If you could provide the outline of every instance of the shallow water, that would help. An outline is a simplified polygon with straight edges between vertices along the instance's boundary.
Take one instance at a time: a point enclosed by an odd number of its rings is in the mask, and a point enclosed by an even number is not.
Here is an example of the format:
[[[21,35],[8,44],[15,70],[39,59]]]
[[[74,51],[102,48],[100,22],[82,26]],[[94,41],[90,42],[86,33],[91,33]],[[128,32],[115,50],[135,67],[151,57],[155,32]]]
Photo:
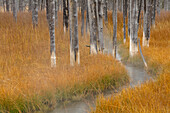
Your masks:
[[[95,100],[96,100],[94,97],[93,99],[89,99],[83,100],[79,102],[73,102],[65,106],[66,105],[60,105],[62,106],[58,107],[52,112],[50,113],[86,113],[90,111],[90,106],[95,108]],[[126,68],[128,72],[128,74],[130,78],[130,86],[133,87],[134,87],[141,84],[142,83],[147,81],[147,80],[151,79],[151,78],[142,67],[136,67],[132,65],[125,65]],[[105,46],[104,47],[104,54],[112,54],[112,40],[109,38],[105,38],[104,41]],[[109,93],[103,95],[106,97],[110,97],[113,92],[114,94],[114,91],[110,91]],[[121,58],[118,53],[116,59],[121,62]]]

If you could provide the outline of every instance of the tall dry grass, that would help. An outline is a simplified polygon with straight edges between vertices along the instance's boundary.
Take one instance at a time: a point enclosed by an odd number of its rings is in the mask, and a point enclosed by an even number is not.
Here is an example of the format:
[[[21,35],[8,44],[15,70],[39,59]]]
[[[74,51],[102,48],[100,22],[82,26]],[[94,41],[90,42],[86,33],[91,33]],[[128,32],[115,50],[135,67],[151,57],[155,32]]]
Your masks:
[[[96,102],[97,106],[96,110],[91,112],[96,113],[115,113],[119,112],[124,113],[168,113],[170,110],[169,111],[170,105],[170,90],[169,92],[170,86],[170,76],[169,78],[170,73],[169,69],[170,65],[170,43],[169,45],[170,39],[170,13],[168,12],[162,12],[160,18],[159,15],[156,19],[156,28],[152,28],[151,33],[151,37],[150,44],[149,48],[147,47],[142,48],[144,56],[145,56],[149,67],[148,70],[152,75],[157,76],[157,77],[150,81],[141,85],[140,87],[130,88],[125,89],[117,95],[112,97],[108,99],[102,97]],[[127,41],[127,44],[123,45],[124,49],[125,52],[128,53],[129,44]],[[142,40],[142,28],[140,28],[139,31],[139,36]]]
[[[63,101],[78,100],[87,96],[91,94],[98,93],[104,90],[117,87],[128,82],[127,72],[123,66],[112,58],[112,56],[105,56],[101,54],[97,55],[89,55],[89,48],[86,48],[86,45],[89,45],[89,34],[82,37],[80,35],[80,17],[79,20],[79,35],[80,55],[81,64],[71,67],[69,61],[69,39],[68,32],[64,34],[63,30],[61,13],[59,13],[58,24],[56,31],[56,48],[57,64],[56,68],[50,68],[50,40],[46,18],[45,14],[42,11],[39,15],[39,24],[37,28],[33,29],[31,17],[31,13],[18,13],[18,20],[16,24],[13,20],[12,14],[8,13],[0,13],[0,112],[13,112],[11,113],[20,112],[33,112],[42,111],[50,108],[54,108],[56,104],[57,104]]]

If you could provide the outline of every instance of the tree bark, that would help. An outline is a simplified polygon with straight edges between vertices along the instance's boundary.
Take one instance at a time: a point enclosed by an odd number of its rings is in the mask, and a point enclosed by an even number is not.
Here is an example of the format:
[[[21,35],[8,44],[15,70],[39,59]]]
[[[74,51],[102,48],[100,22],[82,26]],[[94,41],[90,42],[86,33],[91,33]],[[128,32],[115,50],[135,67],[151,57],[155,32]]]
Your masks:
[[[55,17],[56,27],[58,24],[58,3],[59,5],[58,0],[55,0]]]
[[[22,13],[23,9],[23,3],[24,1],[23,0],[19,0],[19,11],[21,11]]]
[[[5,13],[5,0],[3,0],[3,7]]]
[[[38,0],[33,0],[33,2],[32,7],[33,5],[32,10],[32,18],[33,26],[34,28],[38,26]]]
[[[85,5],[85,0],[82,0],[81,7],[81,22],[82,20],[81,25],[82,23],[81,28],[81,36],[85,35],[84,34],[84,17]]]
[[[88,28],[89,24],[88,26],[89,22],[89,17],[88,4],[88,0],[86,0],[86,6],[87,4],[86,9],[86,34],[88,30]]]
[[[69,8],[70,12],[69,10],[69,16],[70,24],[69,22],[70,26],[69,24],[70,30],[70,63],[73,67],[76,62],[79,64],[80,64],[80,60],[79,47],[78,32],[78,21],[77,6],[77,0],[70,0],[69,6],[70,4]]]
[[[9,12],[9,0],[6,0],[6,11]]]
[[[97,54],[97,46],[98,32],[97,21],[96,8],[96,4],[97,0],[88,0],[89,15],[90,30],[90,53],[93,54]]]
[[[51,67],[56,67],[56,55],[55,40],[55,0],[48,0],[49,2],[48,3],[49,7],[48,12],[49,10],[49,16],[48,17],[49,21],[49,25],[50,39],[50,46],[51,60]]]
[[[117,47],[117,16],[118,4],[118,0],[113,0],[113,55],[116,59]]]
[[[160,0],[159,0],[157,0],[157,12],[160,17],[161,5],[160,6],[161,2]]]
[[[31,12],[32,11],[32,7],[33,1],[31,0],[29,0],[29,11]]]
[[[151,22],[151,26],[154,26],[155,28],[155,17],[156,13],[155,15],[156,11],[156,0],[153,0],[152,3],[152,16],[151,20],[152,18]]]
[[[99,51],[103,52],[104,45],[103,40],[103,7],[104,3],[103,0],[98,0],[98,10],[99,14],[98,12],[99,16],[99,25],[98,23],[99,29]]]
[[[138,15],[137,11],[138,13],[138,0],[130,0],[130,56],[133,56],[137,54],[138,50],[137,41],[138,35],[137,31],[138,33],[138,26],[137,21]]]
[[[128,35],[130,38],[130,0],[128,0]]]
[[[151,8],[152,8],[151,4],[151,0],[144,0],[144,20],[143,35],[143,46],[145,46],[149,47],[150,33],[151,19],[151,12],[152,14]]]
[[[69,12],[69,0],[63,0],[63,20],[64,32],[67,30],[68,30],[68,26]]]
[[[127,0],[123,0],[123,24],[124,38],[124,44],[126,41],[126,23],[127,9]]]
[[[108,0],[104,0],[104,20],[107,25],[108,21],[108,15],[107,11],[108,7]]]
[[[16,23],[17,21],[17,13],[16,4],[16,0],[13,0],[13,5],[12,3],[13,7],[13,16]]]

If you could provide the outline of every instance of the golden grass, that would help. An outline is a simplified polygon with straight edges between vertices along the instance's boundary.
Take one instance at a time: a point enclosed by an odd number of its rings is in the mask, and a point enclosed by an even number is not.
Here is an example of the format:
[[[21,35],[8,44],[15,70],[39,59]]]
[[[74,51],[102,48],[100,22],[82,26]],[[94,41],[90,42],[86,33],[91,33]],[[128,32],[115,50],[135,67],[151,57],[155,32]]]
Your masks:
[[[63,31],[62,20],[62,16],[59,16],[59,21],[58,26],[56,29],[56,48],[57,64],[56,68],[50,68],[50,40],[46,18],[43,12],[39,14],[39,24],[37,29],[33,29],[32,24],[31,17],[31,13],[18,13],[18,20],[16,24],[13,20],[12,14],[8,13],[0,13],[0,112],[33,112],[46,109],[52,108],[61,101],[77,99],[78,97],[82,98],[88,95],[93,93],[97,93],[106,89],[117,87],[124,84],[128,81],[127,73],[124,67],[110,56],[105,56],[101,54],[97,55],[89,55],[89,49],[84,45],[89,45],[89,34],[82,37],[80,35],[80,27],[79,25],[80,55],[81,64],[71,67],[69,61],[69,39],[68,32],[64,34]],[[80,26],[80,20],[79,23]]]
[[[106,99],[103,97],[97,100],[97,107],[95,111],[91,111],[94,113],[115,113],[119,112],[126,113],[167,113],[169,112],[170,104],[170,90],[169,92],[170,86],[170,76],[169,78],[170,73],[169,69],[170,65],[170,47],[169,43],[170,39],[170,13],[168,12],[169,13],[162,12],[161,16],[156,18],[156,28],[152,28],[151,35],[150,46],[151,47],[147,48],[148,47],[142,48],[145,58],[146,57],[149,67],[148,71],[152,74],[156,74],[157,76],[158,77],[153,80],[155,81],[150,81],[141,85],[140,87],[130,88],[125,89],[118,95],[112,97],[108,99]],[[142,29],[143,28],[139,29],[139,37],[142,38]],[[128,43],[123,47],[127,49],[126,51],[128,51],[129,44]]]

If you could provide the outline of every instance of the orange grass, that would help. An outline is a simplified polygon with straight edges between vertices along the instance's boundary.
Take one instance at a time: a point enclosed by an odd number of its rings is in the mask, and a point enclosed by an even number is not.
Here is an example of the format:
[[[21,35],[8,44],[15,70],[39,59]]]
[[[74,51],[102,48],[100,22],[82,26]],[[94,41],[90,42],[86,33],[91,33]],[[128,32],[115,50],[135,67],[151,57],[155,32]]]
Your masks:
[[[170,73],[169,68],[170,70],[170,43],[169,45],[170,39],[170,12],[162,12],[161,16],[156,18],[156,28],[152,28],[151,33],[151,37],[150,44],[149,48],[147,47],[142,48],[144,55],[149,66],[149,67],[148,71],[152,74],[156,74],[158,76],[152,81],[150,81],[141,85],[140,87],[130,88],[125,89],[117,95],[111,97],[111,98],[107,99],[103,97],[97,100],[96,105],[97,103],[97,107],[95,111],[91,111],[94,113],[115,113],[119,112],[124,113],[168,113],[170,110],[169,111],[170,105],[170,90],[169,92],[170,86],[170,76],[169,78]],[[139,29],[139,37],[142,38],[142,29],[143,28]],[[126,43],[124,47],[128,52],[129,43],[128,43],[127,44]]]
[[[71,67],[69,61],[69,39],[68,32],[64,34],[63,31],[62,20],[62,16],[60,12],[59,14],[58,25],[56,29],[56,48],[57,64],[56,68],[50,68],[50,40],[46,18],[45,14],[43,12],[39,14],[39,24],[37,29],[33,29],[32,25],[31,14],[29,13],[18,13],[18,20],[16,24],[13,20],[12,14],[8,13],[0,13],[0,112],[30,112],[41,111],[45,109],[54,108],[56,104],[62,101],[69,100],[86,97],[91,94],[98,93],[106,89],[115,88],[128,82],[127,72],[123,66],[112,58],[112,56],[105,56],[101,54],[97,55],[89,55],[89,48],[85,47],[89,44],[89,35],[86,35],[80,38],[80,20],[79,23],[79,35],[80,55],[81,64]]]

